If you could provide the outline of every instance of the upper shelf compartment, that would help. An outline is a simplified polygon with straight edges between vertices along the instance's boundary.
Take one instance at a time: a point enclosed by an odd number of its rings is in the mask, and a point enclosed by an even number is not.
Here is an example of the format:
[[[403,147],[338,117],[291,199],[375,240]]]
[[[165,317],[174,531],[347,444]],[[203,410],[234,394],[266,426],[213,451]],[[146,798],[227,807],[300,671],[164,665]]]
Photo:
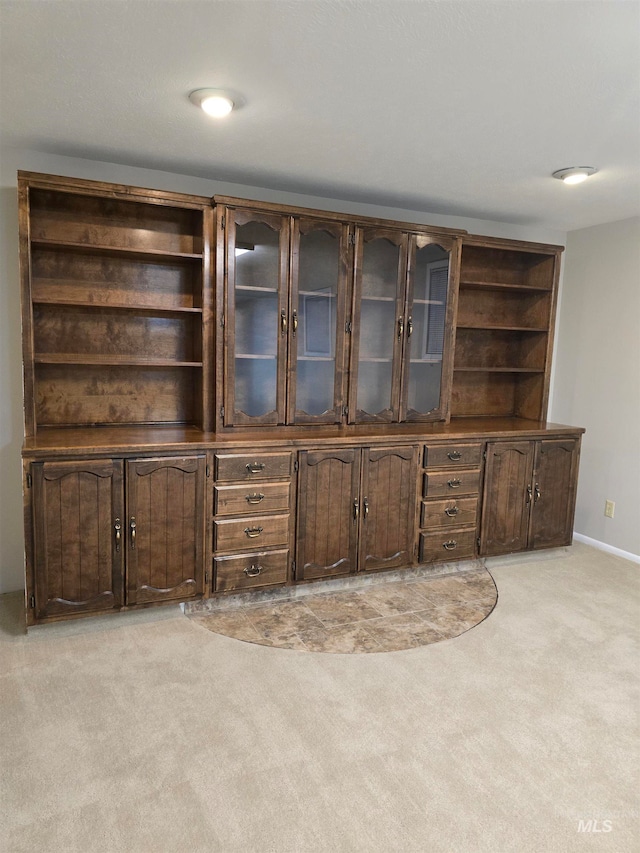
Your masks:
[[[73,193],[51,189],[32,188],[30,194],[30,237],[32,244],[58,244],[66,248],[78,250],[86,248],[92,252],[113,250],[146,255],[156,253],[167,256],[201,256],[203,251],[201,216],[194,210],[177,207]]]
[[[531,251],[520,251],[509,249],[465,245],[463,249],[460,279],[460,287],[473,287],[498,290],[533,291],[551,291],[553,287],[555,256]]]

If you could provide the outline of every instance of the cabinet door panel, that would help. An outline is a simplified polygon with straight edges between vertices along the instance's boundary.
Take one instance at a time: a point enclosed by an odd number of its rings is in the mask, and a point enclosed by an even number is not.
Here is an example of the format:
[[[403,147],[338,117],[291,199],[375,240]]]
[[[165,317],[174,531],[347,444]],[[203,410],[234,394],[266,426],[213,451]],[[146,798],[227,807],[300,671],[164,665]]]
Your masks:
[[[527,488],[532,485],[532,475],[534,455],[534,441],[523,442],[490,442],[487,446],[487,456],[483,503],[480,554],[485,555],[497,555],[527,549],[531,500]]]
[[[355,571],[357,558],[358,515],[354,510],[354,502],[358,495],[360,472],[360,450],[347,449],[339,451],[302,452],[300,456],[297,546],[297,571],[296,576],[298,580],[345,574]]]
[[[72,613],[89,612],[119,608],[123,602],[123,530],[117,540],[116,524],[123,522],[122,463],[109,460],[86,461],[53,463],[35,463],[32,467],[33,474],[35,581],[36,613],[39,619]]]
[[[225,373],[226,386],[225,425],[244,424],[283,424],[285,415],[285,375],[286,371],[288,312],[287,298],[289,231],[288,217],[241,210],[229,210],[227,217]]]
[[[432,238],[421,234],[411,238],[409,257],[406,338],[403,359],[403,384],[400,420],[416,421],[442,419],[446,415],[448,384],[451,364],[450,341],[452,324],[450,298],[450,284],[455,274],[456,256],[452,257],[453,242],[444,238]]]
[[[410,566],[413,558],[416,508],[417,504],[417,468],[418,450],[414,447],[384,448],[363,451],[365,459],[363,476],[360,569],[365,570]]]
[[[128,560],[127,604],[156,601],[188,598],[202,592],[204,529],[204,492],[205,456],[128,461],[126,470],[128,511],[127,522]]]
[[[349,226],[342,224],[306,219],[295,219],[293,228],[292,249],[292,267],[288,386],[288,423],[341,423],[344,397],[346,338],[345,323],[351,256],[349,241]]]
[[[365,228],[356,231],[356,258],[353,318],[352,350],[350,370],[349,415],[351,421],[364,422],[388,422],[398,419],[400,398],[401,361],[404,336],[405,291],[408,236],[399,231]]]
[[[531,548],[557,547],[570,544],[572,540],[579,448],[579,442],[575,440],[543,440],[537,442],[534,478],[534,492],[530,544]]]

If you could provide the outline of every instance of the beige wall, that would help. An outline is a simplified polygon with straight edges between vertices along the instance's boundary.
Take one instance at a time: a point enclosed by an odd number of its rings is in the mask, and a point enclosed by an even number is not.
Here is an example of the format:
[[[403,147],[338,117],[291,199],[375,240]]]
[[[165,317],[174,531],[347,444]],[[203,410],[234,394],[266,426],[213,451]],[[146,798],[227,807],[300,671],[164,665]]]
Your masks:
[[[19,303],[16,174],[18,169],[82,178],[108,181],[172,191],[209,195],[216,193],[344,212],[467,229],[472,233],[559,244],[564,244],[565,234],[542,228],[435,214],[313,197],[131,167],[23,150],[5,149],[0,152],[0,398],[2,402],[0,409],[0,593],[23,588],[23,550],[20,452],[22,441],[22,416],[20,307]]]
[[[568,233],[566,247],[555,364],[555,378],[550,414],[551,421],[585,426],[580,472],[575,528],[576,532],[631,554],[640,556],[640,217]],[[615,500],[615,518],[604,517],[605,499]]]

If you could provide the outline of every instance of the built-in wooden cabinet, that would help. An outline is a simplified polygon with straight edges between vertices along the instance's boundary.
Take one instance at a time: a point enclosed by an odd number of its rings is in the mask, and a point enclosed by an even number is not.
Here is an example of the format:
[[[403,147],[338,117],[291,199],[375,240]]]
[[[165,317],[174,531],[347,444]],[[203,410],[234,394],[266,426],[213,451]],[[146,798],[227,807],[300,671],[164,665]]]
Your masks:
[[[396,446],[307,451],[300,452],[296,573],[296,579],[303,580],[410,565],[414,557],[417,467],[418,448],[409,446]]]
[[[26,434],[33,435],[40,427],[125,424],[196,424],[209,429],[209,359],[206,343],[206,321],[210,312],[208,281],[212,215],[207,205],[192,197],[114,187],[37,175],[20,179]]]
[[[481,555],[495,555],[525,550],[571,544],[580,440],[573,438],[488,443],[480,546]]]
[[[32,606],[38,619],[116,609],[122,606],[177,599],[184,600],[203,592],[204,504],[205,456],[192,456],[126,460],[110,459],[34,462],[29,473],[33,495],[33,597]]]
[[[120,608],[124,603],[124,559],[126,543],[123,491],[123,466],[121,460],[92,459],[87,460],[34,462],[30,467],[29,478],[32,490],[33,521],[32,576],[28,580],[33,616],[38,620],[81,613],[99,612]]]
[[[20,172],[19,184],[25,409],[24,461],[28,623],[374,571],[570,543],[581,429],[545,425],[561,247],[474,236],[463,231],[221,197],[210,198]]]

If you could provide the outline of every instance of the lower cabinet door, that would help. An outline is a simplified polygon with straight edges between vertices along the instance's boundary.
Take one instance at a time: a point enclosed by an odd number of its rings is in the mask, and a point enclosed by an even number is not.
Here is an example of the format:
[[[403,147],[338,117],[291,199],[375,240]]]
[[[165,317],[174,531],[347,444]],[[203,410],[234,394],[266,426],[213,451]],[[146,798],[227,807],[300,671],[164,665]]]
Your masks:
[[[417,488],[417,469],[418,451],[416,447],[398,447],[392,448],[367,449],[363,451],[364,462],[363,467],[361,512],[362,518],[359,568],[363,571],[410,566],[413,560],[416,506],[418,501]]]
[[[184,600],[203,592],[203,575],[205,508],[204,504],[205,456],[190,456],[132,460],[126,462],[127,496],[126,532],[127,536],[127,604],[136,604],[167,600]]]
[[[360,448],[331,451],[304,451],[299,454],[299,485],[296,564],[296,579],[301,580],[347,574],[356,571],[359,513]]]
[[[533,497],[532,474],[535,442],[530,441],[488,443],[484,485],[480,551],[480,555],[499,555],[527,549],[530,514]]]
[[[572,540],[579,456],[579,440],[555,440],[549,439],[537,442],[534,470],[533,499],[530,539],[530,547],[534,549],[538,548],[557,547],[570,544]]]
[[[39,619],[120,608],[123,603],[124,553],[122,462],[108,459],[61,462],[39,462],[32,465],[33,489],[35,618]]]

